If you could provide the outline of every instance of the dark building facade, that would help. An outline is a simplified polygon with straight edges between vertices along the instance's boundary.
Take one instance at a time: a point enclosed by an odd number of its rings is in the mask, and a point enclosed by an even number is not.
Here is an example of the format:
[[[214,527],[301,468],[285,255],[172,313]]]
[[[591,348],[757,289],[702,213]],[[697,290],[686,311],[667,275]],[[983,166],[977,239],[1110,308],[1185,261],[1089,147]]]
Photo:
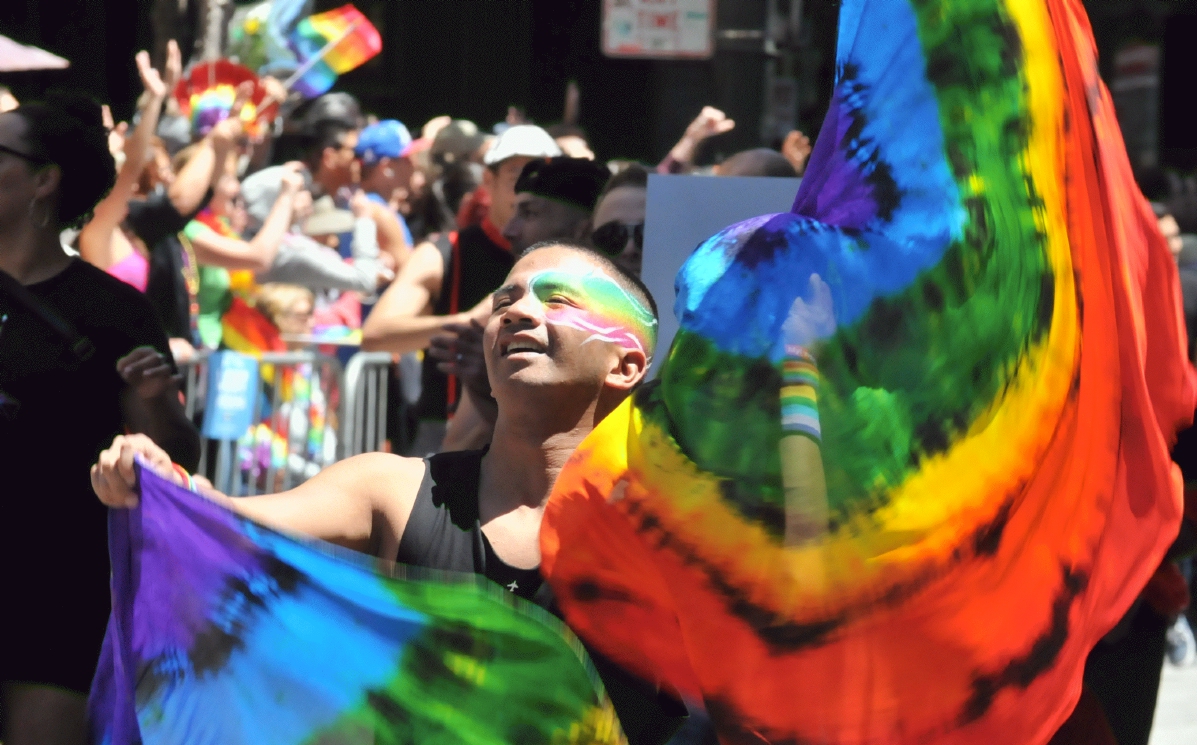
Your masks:
[[[414,127],[439,114],[470,118],[485,128],[505,117],[508,106],[518,106],[536,123],[551,124],[562,119],[567,82],[576,81],[581,92],[579,121],[601,158],[630,157],[652,162],[663,156],[704,104],[718,106],[738,122],[735,131],[711,140],[699,157],[708,161],[752,146],[776,144],[777,133],[769,127],[772,76],[782,75],[794,81],[788,119],[813,136],[826,109],[834,67],[835,21],[839,3],[829,0],[716,0],[714,57],[704,60],[608,59],[600,50],[602,0],[353,0],[381,30],[385,47],[381,56],[341,78],[337,88],[355,93],[371,113],[400,119]],[[153,34],[167,8],[187,50],[199,26],[198,0],[9,0],[0,2],[0,34],[44,47],[71,60],[69,71],[0,75],[0,81],[24,99],[53,84],[81,88],[112,104],[118,118],[130,115],[139,86],[132,58],[134,50],[161,48]],[[1157,89],[1123,95],[1128,139],[1137,148],[1154,149],[1157,164],[1189,170],[1197,168],[1197,127],[1193,126],[1192,80],[1197,71],[1197,0],[1086,0],[1100,49],[1103,76],[1113,83],[1117,53],[1133,45],[1158,47]],[[316,0],[317,11],[338,6],[347,0]],[[797,2],[799,24],[784,26]]]

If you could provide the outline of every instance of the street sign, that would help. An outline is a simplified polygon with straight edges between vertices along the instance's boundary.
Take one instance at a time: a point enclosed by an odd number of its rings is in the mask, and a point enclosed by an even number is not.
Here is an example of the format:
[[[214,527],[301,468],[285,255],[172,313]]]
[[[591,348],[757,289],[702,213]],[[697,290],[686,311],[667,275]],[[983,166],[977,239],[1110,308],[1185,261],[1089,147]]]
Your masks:
[[[256,359],[234,352],[226,351],[212,355],[209,365],[208,392],[203,427],[203,437],[219,440],[239,440],[252,425],[258,385],[258,364]]]
[[[621,57],[668,59],[709,59],[713,53],[713,34],[715,19],[715,0],[603,0],[602,49],[607,57]]]

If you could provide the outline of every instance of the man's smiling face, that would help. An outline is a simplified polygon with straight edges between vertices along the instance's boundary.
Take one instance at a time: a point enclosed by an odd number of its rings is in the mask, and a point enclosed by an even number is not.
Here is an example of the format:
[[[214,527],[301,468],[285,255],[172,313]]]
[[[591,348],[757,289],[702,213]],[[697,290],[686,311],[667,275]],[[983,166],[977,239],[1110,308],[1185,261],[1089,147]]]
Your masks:
[[[605,385],[623,386],[628,364],[637,367],[636,382],[642,377],[655,342],[656,322],[648,308],[625,290],[595,259],[578,250],[562,247],[546,247],[532,252],[515,264],[505,285],[494,294],[494,309],[486,327],[484,343],[491,383],[497,398],[513,386],[579,386],[599,390]]]

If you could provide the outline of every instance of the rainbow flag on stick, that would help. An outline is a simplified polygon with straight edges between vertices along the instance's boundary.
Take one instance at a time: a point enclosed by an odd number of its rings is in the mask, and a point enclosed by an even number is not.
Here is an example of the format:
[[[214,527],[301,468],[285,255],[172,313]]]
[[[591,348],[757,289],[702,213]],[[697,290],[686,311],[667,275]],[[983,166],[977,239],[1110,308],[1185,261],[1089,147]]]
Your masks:
[[[337,76],[358,67],[379,53],[383,45],[377,30],[362,13],[350,3],[340,8],[311,16],[300,21],[290,38],[290,44],[302,65],[286,83],[287,87],[298,91],[306,97],[318,96],[328,91],[336,81]]]

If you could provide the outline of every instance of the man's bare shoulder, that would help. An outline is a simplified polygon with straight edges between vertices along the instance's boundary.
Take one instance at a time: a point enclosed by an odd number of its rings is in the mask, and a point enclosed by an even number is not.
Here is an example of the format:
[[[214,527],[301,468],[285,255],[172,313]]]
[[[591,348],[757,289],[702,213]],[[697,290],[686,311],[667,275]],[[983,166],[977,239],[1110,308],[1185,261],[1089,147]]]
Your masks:
[[[354,456],[338,463],[337,467],[351,473],[354,479],[389,491],[402,492],[411,491],[413,497],[422,482],[426,468],[425,461],[420,458],[407,457],[385,452],[371,452]]]

